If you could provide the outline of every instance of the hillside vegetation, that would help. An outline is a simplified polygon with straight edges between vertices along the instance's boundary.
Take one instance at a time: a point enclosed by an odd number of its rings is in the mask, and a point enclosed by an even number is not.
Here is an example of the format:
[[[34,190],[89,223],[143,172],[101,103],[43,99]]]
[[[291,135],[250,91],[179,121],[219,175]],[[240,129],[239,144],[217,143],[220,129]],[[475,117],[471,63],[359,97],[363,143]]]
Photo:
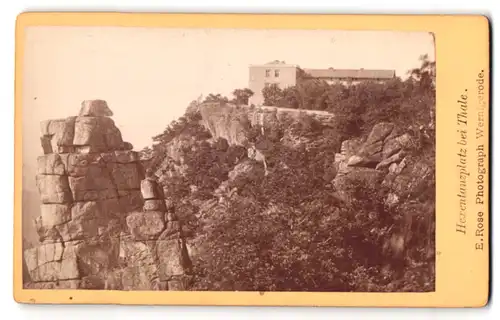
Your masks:
[[[367,82],[350,88],[314,80],[304,80],[284,91],[272,86],[265,91],[266,105],[299,109],[325,110],[335,115],[327,120],[304,114],[294,118],[283,114],[269,114],[264,127],[248,119],[249,108],[237,107],[253,93],[244,89],[235,90],[234,107],[230,113],[226,112],[213,126],[236,126],[246,135],[241,143],[230,143],[222,137],[214,136],[214,129],[207,125],[207,115],[211,112],[203,102],[232,102],[227,98],[213,93],[204,101],[192,101],[184,116],[170,124],[164,132],[153,138],[154,145],[141,151],[148,166],[156,172],[177,214],[185,222],[194,267],[192,290],[327,291],[433,291],[435,283],[435,145],[434,112],[435,107],[434,64],[423,57],[421,68],[409,71],[414,75],[404,82],[398,78],[383,84]]]

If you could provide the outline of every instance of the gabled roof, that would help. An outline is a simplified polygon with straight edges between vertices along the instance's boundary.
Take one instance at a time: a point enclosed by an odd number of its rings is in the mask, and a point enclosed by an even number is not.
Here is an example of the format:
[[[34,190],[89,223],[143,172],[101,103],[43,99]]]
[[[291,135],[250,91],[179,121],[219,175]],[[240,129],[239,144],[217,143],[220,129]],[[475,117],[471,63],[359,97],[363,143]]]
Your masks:
[[[353,69],[336,69],[330,68],[328,69],[303,69],[309,76],[315,78],[341,78],[364,79],[391,79],[395,77],[395,70],[387,70]]]
[[[264,64],[254,64],[249,66],[252,67],[278,67],[276,66],[283,67],[292,67],[297,68],[298,66],[294,64],[288,64],[284,61],[275,60]]]

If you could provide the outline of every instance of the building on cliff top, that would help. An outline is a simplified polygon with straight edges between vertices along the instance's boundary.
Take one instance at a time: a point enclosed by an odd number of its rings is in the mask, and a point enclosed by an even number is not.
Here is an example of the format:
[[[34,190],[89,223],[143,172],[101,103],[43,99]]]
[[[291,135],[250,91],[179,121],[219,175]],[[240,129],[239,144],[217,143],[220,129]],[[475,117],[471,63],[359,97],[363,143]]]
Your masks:
[[[281,89],[296,85],[299,74],[299,65],[287,64],[283,61],[276,60],[262,65],[249,65],[249,88],[255,93],[249,100],[249,104],[260,105],[264,105],[264,98],[261,92],[264,88],[273,84],[277,84]],[[305,78],[318,79],[324,80],[331,84],[337,83],[345,85],[355,85],[365,81],[372,81],[383,82],[395,78],[395,70],[352,69],[339,69],[329,68],[327,69],[302,69],[305,73]]]

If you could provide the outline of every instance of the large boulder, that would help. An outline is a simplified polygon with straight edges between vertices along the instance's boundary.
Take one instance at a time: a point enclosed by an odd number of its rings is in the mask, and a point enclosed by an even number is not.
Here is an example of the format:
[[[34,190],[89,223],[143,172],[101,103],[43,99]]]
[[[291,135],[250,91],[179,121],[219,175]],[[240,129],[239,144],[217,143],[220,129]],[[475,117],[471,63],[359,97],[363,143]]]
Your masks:
[[[68,155],[67,162],[67,169],[68,175],[75,177],[100,174],[100,172],[96,172],[96,168],[104,168],[105,166],[104,157],[98,153],[84,154],[73,153]],[[94,172],[91,171],[94,170]]]
[[[403,151],[399,151],[399,152],[392,155],[386,158],[377,164],[376,169],[379,170],[385,169],[387,168],[394,163],[398,163],[402,161],[405,157],[405,152]]]
[[[169,220],[171,221],[167,221],[165,230],[164,230],[158,238],[159,241],[165,240],[178,239],[180,238],[182,230],[182,226],[181,226],[180,222],[175,220],[173,221]]]
[[[67,159],[68,155],[62,154],[52,153],[37,157],[37,174],[44,175],[66,175],[66,167]]]
[[[152,178],[147,178],[143,180],[142,180],[140,184],[141,191],[143,199],[145,200],[164,199],[163,189],[161,188],[156,180]]]
[[[24,255],[29,273],[32,280],[36,282],[43,282],[63,280],[79,279],[80,275],[77,262],[76,247],[70,244],[63,245],[62,243],[48,243],[25,251]]]
[[[157,254],[159,261],[159,274],[160,280],[168,280],[175,276],[184,275],[187,270],[190,266],[190,261],[188,255],[186,246],[184,242],[180,239],[172,239],[170,240],[162,240],[158,241],[156,246],[157,250]]]
[[[393,163],[401,161],[405,154],[405,149],[410,143],[410,135],[406,133],[398,136],[396,130],[394,130],[394,124],[382,122],[375,125],[372,129],[366,140],[360,144],[358,139],[344,141],[342,144],[341,153],[338,157],[338,161],[346,161],[348,166],[353,167],[365,167],[370,168],[385,169]]]
[[[135,240],[152,240],[158,237],[165,228],[164,216],[163,212],[150,211],[148,212],[134,212],[128,215],[126,219],[126,222],[130,232],[133,236]]]
[[[140,161],[139,153],[135,151],[125,150],[119,150],[117,151],[104,153],[100,155],[105,163],[118,163],[122,164],[135,163],[139,163]]]
[[[101,213],[98,203],[94,201],[90,202],[76,202],[72,208],[72,219],[64,224],[56,226],[59,235],[64,241],[81,240],[93,238],[98,236],[99,228],[99,224],[98,220]]]
[[[107,166],[109,172],[110,172],[112,180],[117,190],[132,190],[140,188],[141,181],[144,177],[139,169],[138,163],[108,163]]]
[[[202,123],[210,132],[214,139],[223,138],[227,140],[230,145],[244,145],[248,142],[246,136],[251,124],[245,109],[241,109],[228,105],[222,105],[217,103],[215,104],[202,104],[199,109],[202,117]]]
[[[392,123],[383,122],[376,124],[372,129],[365,143],[366,144],[370,145],[378,142],[383,141],[391,134],[394,128],[394,124]]]
[[[41,138],[40,136],[40,141],[42,148],[43,154],[45,155],[50,154],[54,152],[51,142],[51,137],[49,136],[42,136]]]
[[[352,139],[346,140],[341,143],[341,154],[347,158],[347,159],[354,155],[361,145],[362,143],[360,139],[353,138],[355,139]]]
[[[121,278],[123,290],[155,290],[159,287],[158,279],[159,281],[158,265],[155,252],[154,242],[150,241],[136,241],[130,236],[123,236],[120,242],[120,257],[127,262],[127,266],[123,270]]]
[[[110,199],[112,200],[81,202],[77,202],[72,206],[71,213],[71,220],[63,224],[55,226],[57,232],[56,236],[58,236],[64,241],[92,239],[99,237],[106,232],[110,235],[112,234],[113,228],[118,227],[116,224],[119,219],[119,216],[122,210],[118,199]]]
[[[144,201],[143,210],[146,211],[161,211],[163,212],[167,210],[165,201],[164,200],[160,200],[150,199],[151,200],[146,200]]]
[[[49,204],[42,204],[41,207],[40,224],[45,228],[51,228],[57,225],[61,225],[71,220],[71,205],[67,204],[62,204],[53,203]]]
[[[135,211],[139,210],[143,207],[143,203],[144,201],[140,190],[138,189],[136,190],[118,190],[118,194],[119,198],[118,199],[122,208],[126,208],[127,209],[123,211]]]
[[[79,116],[98,117],[100,117],[113,116],[113,112],[111,110],[108,106],[106,101],[98,99],[96,100],[86,100],[82,102],[81,107],[79,114]]]
[[[388,174],[384,181],[385,185],[391,188],[392,192],[396,194],[399,198],[416,197],[428,190],[434,186],[434,179],[433,177],[434,171],[430,165],[421,161],[407,164],[398,175],[396,167],[396,172]]]
[[[89,201],[109,199],[118,197],[117,189],[102,157],[100,154],[71,154],[68,159],[68,166],[67,170],[69,175],[69,184],[75,201]]]
[[[189,265],[181,224],[174,215],[172,205],[167,206],[163,192],[152,172],[148,172],[147,178],[138,152],[131,151],[133,145],[123,140],[120,132],[111,118],[113,114],[103,99],[83,101],[79,116],[41,122],[41,141],[44,155],[38,158],[36,182],[42,203],[40,215],[35,220],[35,228],[41,244],[34,248],[25,250],[23,258],[24,287],[36,289],[151,290],[178,290],[185,287],[182,277]],[[191,147],[194,151],[200,144],[194,143]],[[164,280],[160,280],[159,268],[162,272]],[[179,142],[178,149],[186,145]],[[222,149],[227,149],[227,143]]]
[[[110,271],[113,266],[117,265],[119,252],[119,240],[114,243],[106,243],[102,242],[94,243],[85,243],[80,246],[78,250],[78,254],[79,268],[82,275],[86,277],[87,283],[86,287],[91,287],[97,289],[104,289],[108,271]]]
[[[398,136],[395,137],[386,141],[383,148],[383,158],[386,159],[399,152],[404,148],[408,146],[410,142],[410,135],[406,133],[404,135]]]
[[[55,203],[69,203],[73,200],[69,182],[67,176],[55,175],[36,175],[36,184],[40,195],[40,199],[42,203],[46,204]]]
[[[257,165],[247,160],[239,163],[228,173],[228,177],[229,181],[233,181],[242,178],[247,178],[253,180],[264,177],[264,169],[261,165]]]
[[[87,201],[102,200],[118,198],[118,192],[111,179],[107,170],[100,168],[95,168],[90,175],[79,177],[69,177],[69,184],[75,201]]]
[[[63,149],[60,147],[69,147],[73,145],[73,142],[75,130],[75,125],[76,117],[69,117],[64,119],[49,120],[41,122],[41,136],[45,139],[42,143],[42,147],[46,148],[49,146],[44,146],[44,141],[50,141],[50,145],[53,152],[62,153]]]
[[[111,118],[103,117],[77,117],[75,123],[75,127],[73,145],[80,147],[80,152],[84,153],[101,152],[113,150],[121,150],[124,143],[120,132]]]

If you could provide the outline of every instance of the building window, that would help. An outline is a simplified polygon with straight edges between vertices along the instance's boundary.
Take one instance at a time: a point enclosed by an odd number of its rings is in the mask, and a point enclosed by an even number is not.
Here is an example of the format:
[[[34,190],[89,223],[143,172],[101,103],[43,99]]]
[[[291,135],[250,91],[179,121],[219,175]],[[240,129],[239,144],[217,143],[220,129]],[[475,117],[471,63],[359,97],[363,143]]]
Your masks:
[[[280,71],[281,70],[275,70],[274,73],[275,77],[279,77]]]
[[[265,72],[266,72],[266,77],[270,77],[271,70],[267,69]]]

